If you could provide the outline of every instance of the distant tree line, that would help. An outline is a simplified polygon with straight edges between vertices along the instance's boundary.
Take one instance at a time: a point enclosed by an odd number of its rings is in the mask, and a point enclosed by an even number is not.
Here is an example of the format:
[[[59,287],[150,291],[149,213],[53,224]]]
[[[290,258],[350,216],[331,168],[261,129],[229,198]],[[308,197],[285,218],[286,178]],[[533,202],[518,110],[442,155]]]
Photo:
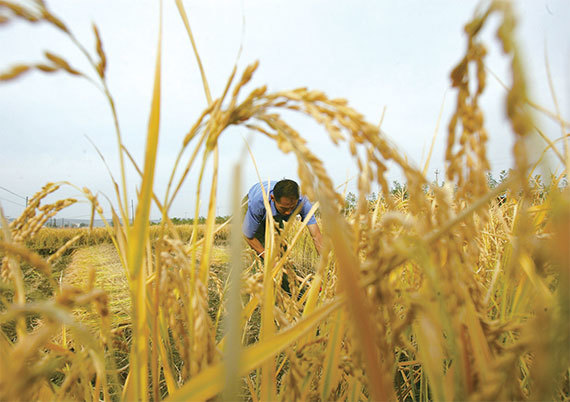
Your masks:
[[[175,218],[171,218],[172,223],[176,225],[194,224],[194,218],[185,218],[173,217]],[[217,224],[221,224],[227,221],[231,216],[227,215],[225,216],[217,216],[215,220],[216,225]],[[197,220],[198,225],[199,224],[205,224],[207,218],[202,216],[200,216]]]
[[[507,170],[501,170],[497,179],[493,177],[491,172],[487,172],[487,183],[489,188],[492,189],[496,187],[508,179],[508,178],[511,173],[511,169]],[[401,183],[397,180],[394,180],[390,189],[390,194],[403,199],[407,199],[409,197],[407,183]],[[539,191],[539,197],[543,198],[548,193],[548,187],[540,175],[537,174],[530,179],[530,185]],[[345,215],[349,215],[355,210],[357,202],[357,196],[352,192],[346,193],[344,206],[342,211]],[[370,204],[375,204],[379,196],[375,191],[366,198]],[[558,184],[558,188],[566,188],[568,185],[568,179],[567,175],[564,175]],[[504,193],[498,196],[498,201],[503,203],[506,199],[506,194]],[[428,192],[430,187],[426,185],[424,188],[424,192]],[[444,182],[440,184],[435,182],[432,185],[443,186]]]

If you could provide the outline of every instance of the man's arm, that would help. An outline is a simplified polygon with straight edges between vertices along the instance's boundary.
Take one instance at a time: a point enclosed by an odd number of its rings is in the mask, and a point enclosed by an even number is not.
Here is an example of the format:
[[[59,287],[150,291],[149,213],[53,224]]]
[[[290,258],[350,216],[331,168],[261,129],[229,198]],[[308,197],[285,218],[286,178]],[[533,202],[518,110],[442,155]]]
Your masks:
[[[248,199],[248,207],[246,212],[244,218],[242,225],[242,232],[246,241],[251,248],[256,252],[258,256],[261,256],[264,251],[264,246],[259,239],[255,238],[255,234],[264,218],[264,214],[259,214],[259,207],[254,212],[255,206],[255,200]],[[261,212],[265,212],[264,208]]]
[[[311,224],[307,225],[307,229],[308,228],[314,243],[316,250],[319,255],[321,255],[322,247],[322,237],[318,224],[314,223],[316,224]]]
[[[255,237],[251,238],[248,238],[247,236],[243,236],[248,244],[258,255],[258,256],[263,257],[262,253],[264,253],[264,247],[260,241],[256,238]]]

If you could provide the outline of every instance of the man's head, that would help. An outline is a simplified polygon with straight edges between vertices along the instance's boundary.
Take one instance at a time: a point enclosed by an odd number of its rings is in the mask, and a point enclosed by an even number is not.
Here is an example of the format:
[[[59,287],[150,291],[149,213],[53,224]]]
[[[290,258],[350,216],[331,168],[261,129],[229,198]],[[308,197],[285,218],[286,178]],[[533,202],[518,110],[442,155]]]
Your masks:
[[[283,179],[275,184],[271,197],[274,202],[276,208],[279,213],[283,215],[290,215],[294,210],[300,197],[299,192],[299,187],[297,183],[293,180]]]

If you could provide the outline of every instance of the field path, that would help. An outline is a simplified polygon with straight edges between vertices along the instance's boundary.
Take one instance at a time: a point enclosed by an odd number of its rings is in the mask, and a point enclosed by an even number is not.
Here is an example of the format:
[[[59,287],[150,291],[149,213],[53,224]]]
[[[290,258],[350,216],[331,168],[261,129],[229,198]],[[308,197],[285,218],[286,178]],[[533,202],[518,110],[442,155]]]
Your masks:
[[[101,244],[93,246],[83,247],[76,249],[72,256],[72,262],[65,268],[62,281],[64,285],[68,285],[85,290],[92,270],[95,275],[95,288],[106,290],[108,295],[112,326],[125,323],[130,321],[131,300],[129,296],[129,290],[127,278],[123,267],[120,262],[116,249],[112,244]],[[219,266],[227,265],[229,261],[229,254],[227,248],[223,246],[216,246],[212,249],[211,264]],[[75,312],[79,320],[88,324],[94,324],[99,319],[94,312],[85,312],[85,308]],[[199,259],[202,249],[198,247],[197,255]]]
[[[71,263],[64,269],[63,284],[69,285],[83,289],[87,287],[88,279],[92,270],[95,272],[95,283],[94,287],[105,290],[109,297],[109,307],[111,314],[111,319],[113,323],[123,322],[129,320],[130,302],[128,283],[124,269],[121,264],[115,247],[111,244],[102,244],[93,246],[79,248],[73,254]],[[94,317],[82,317],[88,320],[92,318],[95,319],[94,314],[87,314]]]

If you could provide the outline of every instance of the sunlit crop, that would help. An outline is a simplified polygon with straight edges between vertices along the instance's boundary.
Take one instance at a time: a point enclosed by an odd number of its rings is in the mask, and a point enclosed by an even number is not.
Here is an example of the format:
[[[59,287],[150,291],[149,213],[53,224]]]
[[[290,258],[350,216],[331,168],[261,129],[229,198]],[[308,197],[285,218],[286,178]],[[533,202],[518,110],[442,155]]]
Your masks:
[[[544,113],[557,120],[565,134],[570,125],[555,113],[539,109],[528,99],[526,79],[513,32],[516,23],[508,2],[496,1],[466,24],[467,51],[450,75],[457,107],[448,126],[445,187],[428,182],[425,169],[414,167],[390,143],[377,126],[369,123],[343,99],[332,99],[320,91],[303,88],[271,93],[266,87],[248,88],[258,62],[231,74],[222,94],[211,94],[203,74],[208,105],[180,141],[180,150],[166,194],[155,194],[153,187],[160,117],[161,47],[157,48],[154,87],[143,166],[138,166],[124,146],[118,123],[115,132],[121,164],[111,219],[104,229],[50,229],[43,226],[55,214],[77,201],[71,198],[48,204],[45,199],[67,183],[48,183],[31,200],[20,218],[9,224],[2,215],[0,305],[0,400],[204,400],[215,398],[230,400],[544,400],[569,398],[570,292],[570,195],[566,180],[570,157],[567,144],[562,153],[546,136],[542,149],[528,147],[529,140],[540,135],[531,113]],[[245,249],[241,231],[241,165],[228,172],[220,172],[218,143],[231,125],[239,125],[275,141],[282,152],[295,154],[302,191],[317,203],[325,245],[320,259],[304,231],[305,222],[290,221],[279,234],[269,219],[266,258],[262,261]],[[489,186],[486,142],[488,137],[479,100],[486,88],[485,45],[479,37],[492,15],[499,21],[496,39],[509,64],[510,82],[505,91],[505,105],[515,142],[513,167],[502,182]],[[359,169],[357,198],[351,208],[345,208],[345,195],[335,188],[322,163],[284,116],[301,112],[324,126],[331,142],[346,143]],[[65,34],[80,48],[97,77],[96,84],[110,104],[115,123],[118,118],[105,76],[107,59],[96,27],[96,51],[86,49],[41,0],[28,7],[0,0],[0,17],[46,23]],[[196,193],[207,187],[208,212],[204,225],[198,224],[198,200],[193,226],[177,227],[169,218],[169,207],[190,175],[198,178]],[[0,73],[0,81],[12,80],[34,70],[85,76],[66,59],[48,52],[44,63],[14,66]],[[224,225],[216,224],[217,182],[221,174],[233,174],[233,218]],[[547,147],[555,150],[563,171],[539,180],[534,163]],[[124,171],[131,163],[140,175],[136,213],[131,223]],[[400,167],[406,179],[405,188],[393,192],[387,181],[388,165]],[[92,206],[92,216],[103,215],[99,198],[86,188],[78,188]],[[151,204],[163,213],[160,226],[149,226]],[[179,12],[193,41],[183,5],[177,0]],[[280,286],[283,273],[289,275],[290,293]],[[32,278],[44,290],[30,294]],[[242,163],[256,158],[244,151]],[[381,190],[371,198],[373,183]],[[206,166],[214,173],[205,180]]]

